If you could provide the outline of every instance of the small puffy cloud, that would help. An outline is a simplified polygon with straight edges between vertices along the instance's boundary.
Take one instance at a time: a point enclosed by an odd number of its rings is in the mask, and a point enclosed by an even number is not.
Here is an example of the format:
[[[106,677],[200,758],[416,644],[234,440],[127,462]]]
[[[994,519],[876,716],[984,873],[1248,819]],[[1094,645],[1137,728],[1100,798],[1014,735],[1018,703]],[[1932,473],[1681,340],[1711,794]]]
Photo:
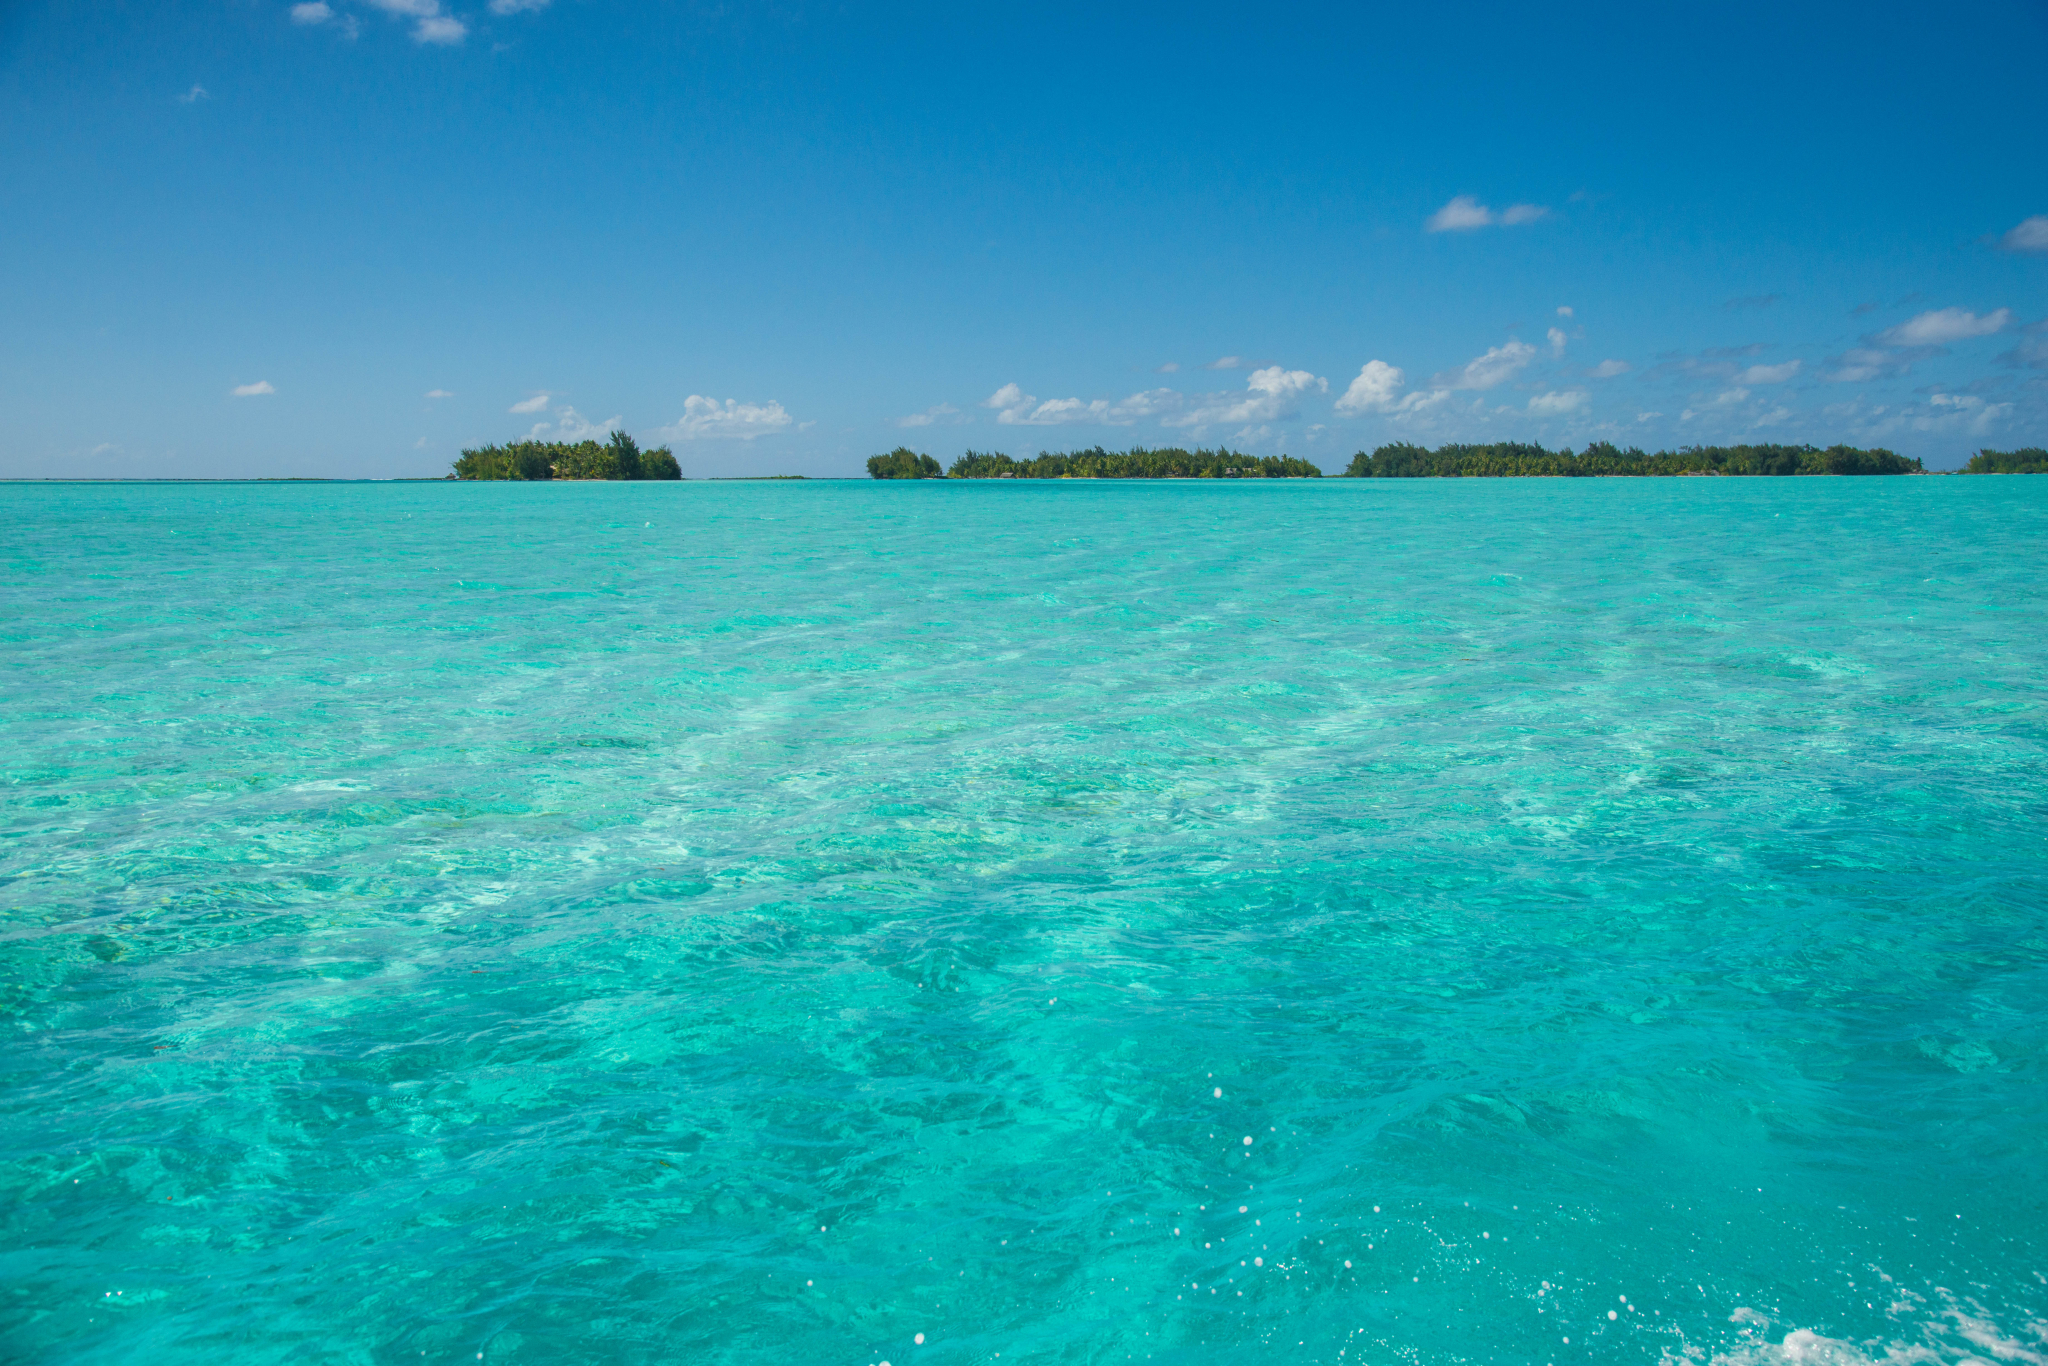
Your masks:
[[[1754,365],[1741,372],[1736,378],[1736,383],[1744,385],[1766,385],[1786,382],[1798,374],[1803,364],[1802,360],[1795,359],[1776,365]]]
[[[176,97],[179,103],[192,104],[211,98],[209,92],[201,85],[195,84],[186,92]]]
[[[2009,251],[2032,254],[2048,254],[2048,215],[2036,215],[2026,219],[2011,229],[2001,237],[1999,245]]]
[[[293,22],[304,25],[317,25],[326,23],[334,18],[334,10],[322,0],[307,0],[291,6],[290,15]]]
[[[1451,395],[1450,389],[1438,388],[1399,394],[1406,380],[1402,370],[1378,359],[1366,363],[1333,407],[1342,416],[1357,416],[1369,413],[1384,413],[1400,418],[1419,414],[1446,401]]]
[[[1355,416],[1370,412],[1384,412],[1392,409],[1405,382],[1404,371],[1375,358],[1367,362],[1334,405],[1335,411],[1343,416]]]
[[[1537,353],[1535,346],[1512,338],[1504,346],[1492,348],[1456,371],[1442,373],[1432,379],[1432,386],[1454,390],[1483,390],[1490,389],[1511,378],[1533,361]]]
[[[529,439],[540,441],[555,441],[574,442],[597,438],[622,427],[620,416],[615,416],[594,424],[583,418],[572,406],[565,405],[556,410],[557,421],[551,423],[543,422],[535,425],[529,434]]]
[[[1553,326],[1548,330],[1546,335],[1554,356],[1562,356],[1566,348],[1567,342],[1567,335],[1561,330]]]
[[[908,415],[897,420],[897,426],[904,428],[931,426],[943,419],[957,415],[959,410],[950,405],[941,403],[919,413]]]
[[[1168,374],[1177,373],[1181,368],[1177,362],[1168,362],[1158,367],[1155,373]]]
[[[709,397],[690,395],[685,399],[683,416],[674,423],[657,431],[664,439],[683,440],[710,439],[736,439],[749,441],[787,429],[794,421],[778,401],[771,400],[765,404],[739,403],[731,398],[720,402]]]
[[[416,42],[449,45],[460,43],[467,34],[467,25],[459,19],[444,13],[439,0],[368,0],[377,8],[398,16],[416,20],[412,35]]]
[[[1937,430],[1958,425],[1974,435],[1983,435],[2015,406],[2011,403],[1990,403],[1978,396],[1937,393],[1929,397],[1927,414],[1913,424],[1920,430]]]
[[[437,388],[427,392],[424,397],[428,399],[440,399],[451,398],[455,396],[452,392],[442,389]]]
[[[1567,390],[1534,395],[1528,400],[1527,410],[1534,415],[1543,416],[1563,415],[1577,410],[1583,406],[1588,396],[1585,391]]]
[[[1983,316],[1956,306],[1921,313],[1904,323],[1878,334],[1876,340],[1883,345],[1898,347],[1938,346],[1995,333],[2003,329],[2011,320],[2011,310],[2003,307]]]
[[[489,9],[492,14],[500,16],[508,16],[524,12],[537,12],[546,8],[552,0],[490,0]]]
[[[1327,392],[1328,380],[1303,370],[1288,371],[1276,365],[1254,371],[1247,381],[1247,391],[1241,395],[1217,394],[1201,396],[1192,408],[1165,419],[1165,425],[1172,427],[1202,426],[1211,423],[1239,423],[1256,424],[1293,416],[1299,399],[1310,392]]]
[[[1556,310],[1556,315],[1565,318],[1570,318],[1574,316],[1574,309],[1570,306],[1559,306]]]
[[[1535,222],[1549,215],[1546,207],[1526,203],[1513,205],[1498,213],[1472,196],[1461,195],[1453,198],[1426,221],[1426,230],[1430,232],[1469,231],[1495,225],[1512,226]]]
[[[1736,387],[1725,391],[1716,396],[1714,401],[1717,406],[1730,406],[1741,403],[1749,398],[1750,392],[1747,388]]]
[[[529,398],[516,403],[509,408],[508,412],[515,414],[526,414],[545,410],[552,396],[544,391]]]
[[[1859,383],[1878,378],[1903,373],[1910,368],[1914,356],[1870,348],[1853,348],[1830,361],[1831,368],[1824,378],[1837,382]]]
[[[1604,360],[1587,372],[1590,378],[1599,379],[1609,379],[1628,373],[1632,367],[1628,362],[1617,359]]]
[[[1128,425],[1138,419],[1178,411],[1185,401],[1178,391],[1162,388],[1136,393],[1114,404],[1106,400],[1054,399],[1041,402],[1012,382],[997,391],[981,405],[996,410],[998,422],[1005,425],[1044,426],[1084,423]]]
[[[460,43],[466,35],[467,27],[462,21],[451,16],[435,16],[421,19],[414,28],[413,35],[416,42],[449,45]]]
[[[1665,415],[1660,411],[1644,411],[1637,414],[1637,419],[1638,423],[1646,423],[1661,417]]]
[[[275,394],[276,390],[269,381],[258,381],[253,383],[236,386],[231,390],[231,395],[235,397],[246,397]]]
[[[1203,369],[1214,370],[1229,370],[1242,368],[1245,363],[1242,357],[1233,355],[1222,357],[1205,365]]]
[[[1455,197],[1438,210],[1425,224],[1428,232],[1469,231],[1488,226],[1495,222],[1495,214],[1473,196],[1461,195]]]

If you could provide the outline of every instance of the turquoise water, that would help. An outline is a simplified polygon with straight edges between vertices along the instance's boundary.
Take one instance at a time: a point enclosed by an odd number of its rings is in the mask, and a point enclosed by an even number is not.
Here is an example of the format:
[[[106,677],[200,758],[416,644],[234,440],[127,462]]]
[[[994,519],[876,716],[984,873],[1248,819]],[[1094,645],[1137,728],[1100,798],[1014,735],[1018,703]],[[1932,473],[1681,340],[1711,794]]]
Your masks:
[[[800,1363],[2048,1361],[2048,719],[2047,478],[1230,483],[6,486],[0,670],[0,1000],[0,1360],[72,1363]]]

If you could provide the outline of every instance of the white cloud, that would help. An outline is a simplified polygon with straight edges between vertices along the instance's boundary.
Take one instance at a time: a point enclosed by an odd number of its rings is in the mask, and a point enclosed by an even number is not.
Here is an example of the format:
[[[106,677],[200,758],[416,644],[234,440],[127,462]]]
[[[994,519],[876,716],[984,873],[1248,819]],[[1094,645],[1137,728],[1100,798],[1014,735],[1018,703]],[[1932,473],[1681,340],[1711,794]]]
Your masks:
[[[1258,423],[1293,416],[1298,399],[1311,391],[1328,392],[1327,380],[1304,370],[1287,371],[1276,365],[1254,371],[1247,381],[1247,390],[1243,395],[1215,394],[1202,396],[1190,410],[1165,419],[1165,425],[1172,427],[1194,427],[1214,422],[1231,423]]]
[[[1555,310],[1558,317],[1570,318],[1574,316],[1574,311],[1572,307],[1568,306],[1560,306]]]
[[[1556,327],[1548,328],[1546,335],[1554,356],[1562,356],[1566,348],[1568,338],[1565,333]]]
[[[552,396],[544,391],[514,404],[506,411],[516,414],[524,414],[545,410]]]
[[[185,93],[177,96],[178,103],[193,104],[210,98],[210,94],[203,86],[195,84]]]
[[[1181,369],[1180,365],[1176,362],[1169,362],[1157,367],[1156,373],[1167,374],[1176,373]]]
[[[2026,219],[2008,231],[2000,240],[2000,245],[2008,251],[2048,254],[2048,215],[2036,215]]]
[[[1549,215],[1547,207],[1526,203],[1513,205],[1498,214],[1471,195],[1460,195],[1453,198],[1427,220],[1426,230],[1430,232],[1469,231],[1497,224],[1511,226],[1535,222]],[[1570,316],[1570,309],[1560,309],[1560,316]]]
[[[450,398],[455,396],[452,392],[437,388],[426,393],[424,397],[430,399],[439,399]]]
[[[1717,406],[1728,406],[1742,402],[1748,399],[1751,392],[1745,388],[1737,387],[1725,391],[1717,395],[1714,401]]]
[[[1340,415],[1354,416],[1369,412],[1384,412],[1393,409],[1398,392],[1405,383],[1404,371],[1375,358],[1367,362],[1333,406]]]
[[[293,22],[304,25],[316,25],[326,23],[334,17],[334,11],[322,0],[307,0],[291,6],[290,13]]]
[[[1524,368],[1535,358],[1537,351],[1534,345],[1512,339],[1503,346],[1489,349],[1485,354],[1469,362],[1458,371],[1439,374],[1432,381],[1433,386],[1455,390],[1483,390],[1490,389],[1507,380]]]
[[[1856,383],[1907,371],[1913,358],[1895,353],[1868,348],[1853,348],[1830,362],[1834,368],[1824,377],[1830,381]]]
[[[233,397],[244,397],[275,394],[276,390],[269,381],[259,381],[253,383],[236,386],[230,391]]]
[[[658,434],[665,439],[680,440],[711,439],[736,439],[750,441],[759,437],[776,433],[790,426],[793,420],[778,401],[771,400],[764,404],[741,403],[729,398],[722,403],[706,396],[690,395],[685,399],[683,416],[669,426],[658,429]]]
[[[1587,397],[1585,391],[1569,390],[1534,395],[1527,401],[1528,412],[1541,416],[1560,415],[1575,411],[1583,405]]]
[[[959,410],[950,405],[941,403],[921,412],[898,419],[897,426],[904,428],[922,427],[933,425],[941,419],[958,414]]]
[[[461,42],[467,33],[467,25],[459,19],[443,13],[439,0],[368,0],[372,5],[391,14],[416,20],[412,36],[418,43],[452,44]]]
[[[530,440],[576,442],[606,435],[613,430],[622,428],[621,418],[616,415],[598,423],[587,422],[572,406],[565,405],[557,410],[557,421],[553,423],[544,422],[535,425],[529,434]]]
[[[1797,375],[1804,364],[1801,360],[1795,359],[1776,365],[1754,365],[1741,372],[1736,378],[1736,383],[1744,385],[1762,385],[1782,383]]]
[[[1628,362],[1616,359],[1608,359],[1601,362],[1587,373],[1593,379],[1610,379],[1629,372],[1632,367]]]
[[[416,42],[449,45],[460,43],[467,34],[467,26],[460,20],[450,16],[436,16],[421,19],[414,28],[413,35]]]
[[[524,12],[537,12],[546,8],[551,0],[490,0],[489,9],[494,15],[507,16]]]
[[[1645,423],[1665,415],[1660,411],[1645,411],[1637,413],[1637,421],[1640,423]]]
[[[1889,346],[1935,346],[1996,333],[2008,324],[2012,317],[2010,308],[2001,308],[1982,316],[1958,307],[1950,307],[1922,313],[1906,322],[1879,334],[1876,340]]]
[[[1339,415],[1356,416],[1371,412],[1387,413],[1398,418],[1413,417],[1448,400],[1452,392],[1447,388],[1420,390],[1396,397],[1406,381],[1402,370],[1378,360],[1371,360],[1363,367],[1334,406]]]
[[[1207,364],[1202,368],[1210,370],[1228,370],[1242,368],[1245,363],[1243,357],[1233,355],[1220,358]]]
[[[2003,416],[2013,408],[2013,403],[1988,403],[1979,396],[1936,393],[1928,399],[1930,408],[1937,410],[1914,423],[1921,430],[1937,430],[1944,426],[1961,425],[1974,435],[1983,435]]]
[[[1491,225],[1495,222],[1495,214],[1473,196],[1461,195],[1455,197],[1441,208],[1427,221],[1426,230],[1430,232],[1467,231]]]
[[[996,410],[998,422],[1005,425],[1047,426],[1080,423],[1127,425],[1141,418],[1177,411],[1185,400],[1178,391],[1162,388],[1136,393],[1114,404],[1104,400],[1057,399],[1040,402],[1035,396],[1024,393],[1016,383],[1008,383],[981,404]]]

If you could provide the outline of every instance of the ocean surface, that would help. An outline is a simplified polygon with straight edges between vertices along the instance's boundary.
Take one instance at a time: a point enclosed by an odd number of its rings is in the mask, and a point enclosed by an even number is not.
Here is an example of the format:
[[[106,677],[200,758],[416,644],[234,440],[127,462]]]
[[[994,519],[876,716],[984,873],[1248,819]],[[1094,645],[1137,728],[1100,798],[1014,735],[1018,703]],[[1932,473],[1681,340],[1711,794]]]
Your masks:
[[[1112,1363],[2048,1363],[2048,478],[1225,482],[0,486],[0,1361],[136,1366],[263,1363]]]

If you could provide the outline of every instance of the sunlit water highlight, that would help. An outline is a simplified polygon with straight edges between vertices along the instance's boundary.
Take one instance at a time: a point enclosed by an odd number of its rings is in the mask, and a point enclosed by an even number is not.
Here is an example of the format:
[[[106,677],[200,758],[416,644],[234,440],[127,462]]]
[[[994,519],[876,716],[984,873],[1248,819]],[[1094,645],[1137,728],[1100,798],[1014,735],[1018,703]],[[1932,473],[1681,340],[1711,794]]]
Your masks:
[[[2048,886],[2043,857],[2046,478],[1201,484],[4,487],[0,833],[0,1359],[84,1363],[1111,1362],[2048,1361]]]

